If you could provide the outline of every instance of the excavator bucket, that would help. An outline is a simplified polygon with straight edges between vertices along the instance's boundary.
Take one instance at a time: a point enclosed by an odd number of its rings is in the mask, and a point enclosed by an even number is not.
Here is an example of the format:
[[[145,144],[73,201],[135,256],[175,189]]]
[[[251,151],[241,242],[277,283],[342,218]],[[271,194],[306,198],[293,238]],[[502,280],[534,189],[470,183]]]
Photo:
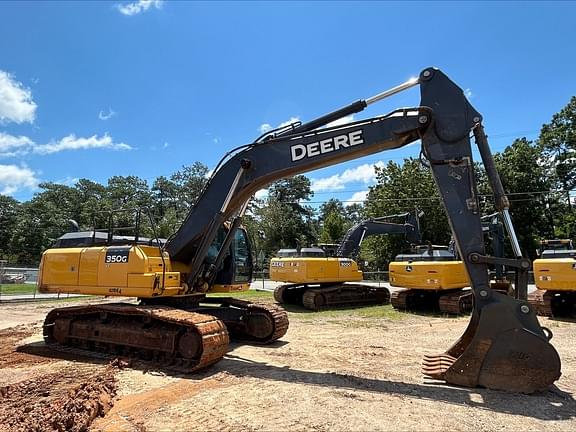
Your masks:
[[[533,309],[526,301],[517,300],[497,292],[487,292],[491,299],[483,300],[481,308],[475,308],[467,329],[458,341],[443,354],[425,357],[423,363],[423,372],[425,376],[444,381],[450,384],[471,387],[479,386],[497,390],[525,393],[531,393],[544,390],[560,377],[560,357],[549,341],[553,335],[549,330],[540,326]]]

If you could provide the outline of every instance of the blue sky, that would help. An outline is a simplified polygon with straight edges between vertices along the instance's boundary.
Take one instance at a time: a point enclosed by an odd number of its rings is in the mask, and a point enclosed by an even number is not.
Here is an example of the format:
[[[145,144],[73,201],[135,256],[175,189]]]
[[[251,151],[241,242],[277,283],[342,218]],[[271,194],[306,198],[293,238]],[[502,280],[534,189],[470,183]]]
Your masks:
[[[84,177],[104,184],[112,175],[137,175],[151,183],[160,175],[169,175],[183,166],[200,160],[211,169],[229,149],[252,141],[266,125],[275,126],[294,118],[306,121],[354,101],[393,87],[430,66],[440,67],[468,93],[473,105],[482,113],[493,151],[500,151],[516,137],[535,138],[541,126],[576,94],[574,42],[576,3],[568,2],[238,2],[141,1],[137,2],[2,2],[0,9],[0,192],[24,201],[31,198],[41,180],[71,184]],[[334,197],[344,200],[359,200],[373,181],[373,164],[419,155],[417,145],[376,155],[306,174],[313,180],[316,203]],[[355,119],[384,113],[403,106],[417,106],[420,100],[416,88],[369,108]]]

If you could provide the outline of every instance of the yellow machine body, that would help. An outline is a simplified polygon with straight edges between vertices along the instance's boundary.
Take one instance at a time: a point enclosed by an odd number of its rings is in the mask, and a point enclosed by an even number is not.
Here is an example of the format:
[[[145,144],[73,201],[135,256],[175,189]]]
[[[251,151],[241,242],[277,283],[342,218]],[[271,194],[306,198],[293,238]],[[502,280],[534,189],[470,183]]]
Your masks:
[[[469,278],[464,265],[462,261],[399,261],[389,263],[389,273],[390,285],[396,287],[426,290],[436,290],[436,291],[457,289],[470,286]]]
[[[69,293],[93,295],[138,297],[147,298],[157,296],[172,296],[185,293],[180,278],[180,272],[173,271],[168,254],[164,251],[164,257],[160,256],[160,251],[157,247],[138,245],[134,246],[111,247],[57,248],[45,251],[41,260],[38,282],[39,291],[43,293]]]
[[[533,261],[534,278],[536,286],[539,290],[566,291],[571,291],[576,292],[576,260],[573,258],[547,258],[545,259],[537,259]]]
[[[359,270],[356,262],[350,259],[346,258],[298,257],[291,258],[272,258],[270,265],[270,279],[276,281],[307,284],[347,282],[352,282],[361,281],[363,277],[362,271]]]

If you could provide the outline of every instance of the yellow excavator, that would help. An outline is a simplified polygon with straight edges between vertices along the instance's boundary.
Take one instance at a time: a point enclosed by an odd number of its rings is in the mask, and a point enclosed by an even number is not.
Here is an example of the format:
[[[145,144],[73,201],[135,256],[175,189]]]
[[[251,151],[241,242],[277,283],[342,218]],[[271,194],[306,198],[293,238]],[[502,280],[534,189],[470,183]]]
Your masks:
[[[389,275],[390,285],[401,289],[394,291],[391,296],[391,302],[394,308],[401,310],[417,311],[430,310],[450,314],[462,314],[471,313],[473,306],[473,294],[469,288],[470,282],[464,262],[459,258],[453,242],[449,246],[427,245],[417,245],[411,254],[401,254],[396,256],[394,261],[389,264]],[[504,258],[504,244],[505,238],[503,226],[499,219],[498,214],[493,214],[482,217],[482,230],[491,243],[493,256],[500,258]],[[508,294],[512,292],[511,284],[506,278],[503,264],[495,264],[495,278],[489,282],[492,289]]]
[[[322,248],[303,248],[299,251],[295,250],[286,257],[286,250],[280,250],[277,257],[272,258],[270,262],[270,280],[289,283],[275,287],[274,296],[278,303],[303,305],[306,309],[317,310],[343,306],[350,307],[380,304],[388,304],[390,300],[390,292],[387,287],[362,284],[363,274],[357,263],[361,244],[365,238],[376,235],[393,234],[404,235],[410,244],[420,243],[417,214],[413,212],[399,215],[385,216],[366,220],[352,226],[346,233],[343,240],[339,245],[334,257],[330,257]],[[387,222],[393,218],[404,218],[404,224]]]
[[[38,285],[41,292],[81,293],[134,298],[138,303],[117,302],[57,308],[48,313],[43,326],[45,342],[52,348],[114,356],[122,354],[162,367],[190,372],[217,362],[228,350],[229,336],[265,343],[281,338],[289,327],[286,312],[280,307],[206,295],[218,278],[232,280],[237,269],[251,264],[240,255],[247,238],[241,228],[241,218],[251,197],[258,191],[276,180],[420,141],[423,155],[431,169],[451,225],[457,249],[466,267],[475,299],[470,324],[460,339],[443,354],[425,357],[423,371],[426,376],[452,384],[528,393],[548,388],[560,375],[560,357],[550,342],[551,334],[539,324],[533,309],[526,300],[526,274],[530,264],[515,248],[516,258],[507,261],[518,270],[520,283],[516,298],[505,296],[490,289],[487,266],[501,260],[485,253],[470,138],[473,134],[494,192],[497,209],[502,213],[509,234],[517,245],[507,203],[482,124],[482,115],[472,107],[461,89],[437,68],[427,68],[415,79],[366,99],[358,101],[307,123],[296,123],[267,133],[251,143],[233,148],[217,166],[206,187],[180,227],[167,241],[116,238],[109,233],[104,244],[91,244],[88,236],[84,245],[49,249],[42,256]],[[369,105],[416,85],[420,87],[420,105],[398,109],[388,114],[330,127],[331,122],[361,111]]]
[[[528,300],[539,315],[558,317],[564,316],[573,317],[576,313],[576,252],[572,240],[568,239],[541,240],[539,259],[533,261],[534,279],[537,290],[528,295]]]

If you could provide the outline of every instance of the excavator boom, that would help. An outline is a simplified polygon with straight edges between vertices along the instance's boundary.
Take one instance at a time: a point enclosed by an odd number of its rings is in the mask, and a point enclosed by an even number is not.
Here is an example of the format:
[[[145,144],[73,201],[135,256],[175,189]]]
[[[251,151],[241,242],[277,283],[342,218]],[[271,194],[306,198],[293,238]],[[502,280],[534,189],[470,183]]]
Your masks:
[[[336,256],[346,258],[357,259],[360,251],[360,246],[364,239],[372,235],[393,234],[401,234],[405,236],[408,243],[413,244],[419,244],[421,241],[421,237],[418,224],[418,217],[417,212],[413,213],[407,213],[400,215],[380,217],[363,221],[355,225],[348,230],[338,248]],[[385,222],[385,220],[395,216],[404,217],[406,220],[404,224]]]

